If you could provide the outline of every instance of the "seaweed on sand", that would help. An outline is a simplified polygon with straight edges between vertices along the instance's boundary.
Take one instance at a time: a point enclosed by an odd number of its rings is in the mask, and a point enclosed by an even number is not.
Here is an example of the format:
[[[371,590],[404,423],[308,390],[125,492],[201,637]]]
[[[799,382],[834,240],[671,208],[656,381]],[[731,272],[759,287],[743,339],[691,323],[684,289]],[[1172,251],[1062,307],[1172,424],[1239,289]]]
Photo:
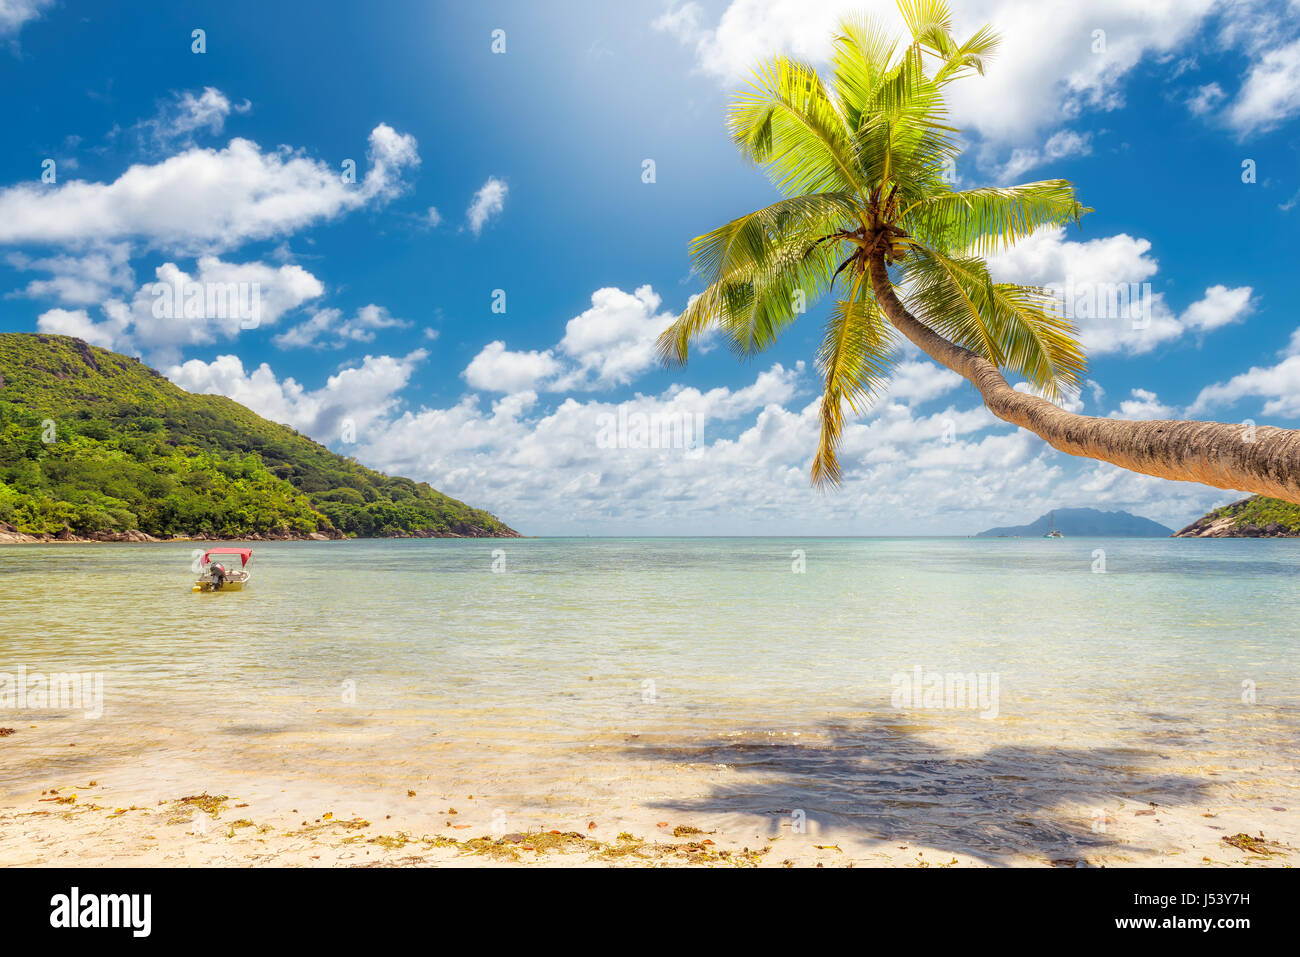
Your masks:
[[[1240,850],[1265,857],[1278,856],[1291,848],[1277,841],[1266,839],[1261,831],[1257,838],[1242,832],[1234,835],[1222,837],[1223,842]]]

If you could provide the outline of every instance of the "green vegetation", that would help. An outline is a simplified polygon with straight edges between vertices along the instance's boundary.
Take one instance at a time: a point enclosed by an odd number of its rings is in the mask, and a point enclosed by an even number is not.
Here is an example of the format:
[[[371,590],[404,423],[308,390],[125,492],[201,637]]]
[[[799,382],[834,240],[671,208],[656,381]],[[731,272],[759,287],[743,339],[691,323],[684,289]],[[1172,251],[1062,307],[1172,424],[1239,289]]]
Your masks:
[[[158,537],[191,536],[219,537],[280,536],[514,535],[500,520],[413,480],[383,475],[335,453],[290,428],[267,421],[227,397],[189,394],[138,361],[65,336],[0,333],[0,522],[20,532],[43,536],[67,530],[78,535],[137,530]]]
[[[1277,499],[1260,496],[1255,496],[1248,499],[1236,502],[1213,511],[1204,519],[1232,518],[1238,527],[1253,526],[1263,529],[1270,529],[1274,526],[1281,526],[1273,532],[1291,535],[1300,535],[1300,506]]]

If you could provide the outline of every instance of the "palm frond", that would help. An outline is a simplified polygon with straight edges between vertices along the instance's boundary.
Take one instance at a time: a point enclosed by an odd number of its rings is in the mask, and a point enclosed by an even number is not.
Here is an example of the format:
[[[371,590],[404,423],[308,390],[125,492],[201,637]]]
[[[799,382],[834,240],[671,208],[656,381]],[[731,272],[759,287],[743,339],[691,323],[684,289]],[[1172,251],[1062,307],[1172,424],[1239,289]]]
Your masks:
[[[1055,401],[1065,394],[1077,391],[1086,367],[1086,360],[1072,323],[1057,311],[1057,304],[1048,291],[1041,288],[1007,283],[996,283],[993,287],[993,312],[989,322],[1000,338],[1008,367],[1020,375],[1050,401]]]
[[[925,74],[919,50],[910,46],[891,73],[877,86],[872,99],[865,107],[853,140],[856,163],[866,181],[874,186],[898,187],[902,200],[909,202],[929,194],[941,185],[942,171],[958,152],[954,128],[946,124],[946,109],[940,91]]]
[[[843,19],[833,40],[831,60],[834,81],[833,87],[846,128],[851,134],[859,128],[863,113],[874,102],[880,86],[893,73],[898,42],[890,37],[882,27],[867,17]]]
[[[952,255],[918,243],[912,247],[914,255],[904,264],[902,272],[907,286],[907,301],[917,316],[942,335],[1000,366],[1003,358],[997,339],[987,323],[986,316],[990,310],[993,284],[982,259]]]
[[[898,0],[897,6],[914,41],[921,42],[929,42],[936,34],[949,35],[951,30],[951,15],[944,0]]]
[[[985,255],[1002,250],[1025,238],[1041,226],[1066,224],[1079,221],[1083,215],[1091,211],[1078,201],[1073,185],[1069,181],[1057,179],[1008,187],[983,187],[957,191],[937,192],[914,201],[904,213],[905,228],[931,246]]]
[[[934,78],[935,84],[943,85],[973,72],[983,75],[989,60],[993,58],[1000,44],[1001,36],[986,25],[979,30],[944,58],[945,62],[935,74]]]
[[[782,250],[793,249],[801,254],[809,244],[856,219],[858,208],[857,198],[849,192],[826,192],[789,197],[736,219],[696,238],[690,245],[693,268],[710,283],[729,276],[749,276],[768,267]]]
[[[838,449],[845,423],[844,405],[856,414],[865,411],[886,385],[896,358],[893,347],[892,327],[884,320],[863,276],[858,274],[851,295],[836,302],[826,323],[824,338],[817,357],[817,366],[826,379],[819,412],[820,426],[819,444],[813,461],[811,476],[814,486],[821,487],[839,484],[842,478]]]
[[[853,162],[844,121],[813,66],[784,57],[777,57],[759,66],[748,90],[738,93],[729,113],[728,126],[733,140],[744,155],[763,168],[778,189],[788,196],[812,192],[857,191],[865,186]]]
[[[665,365],[685,363],[691,342],[718,327],[726,333],[728,346],[745,358],[768,347],[785,327],[829,290],[842,241],[826,241],[855,220],[858,209],[856,197],[848,193],[822,193],[790,197],[739,218],[697,238],[690,244],[694,267],[709,285],[659,338],[656,349]]]
[[[1086,363],[1071,323],[1057,312],[1049,292],[1035,287],[993,282],[982,259],[968,256],[950,256],[919,244],[912,247],[916,254],[904,266],[907,301],[919,317],[943,336],[1020,375],[1052,400],[1077,387]]]

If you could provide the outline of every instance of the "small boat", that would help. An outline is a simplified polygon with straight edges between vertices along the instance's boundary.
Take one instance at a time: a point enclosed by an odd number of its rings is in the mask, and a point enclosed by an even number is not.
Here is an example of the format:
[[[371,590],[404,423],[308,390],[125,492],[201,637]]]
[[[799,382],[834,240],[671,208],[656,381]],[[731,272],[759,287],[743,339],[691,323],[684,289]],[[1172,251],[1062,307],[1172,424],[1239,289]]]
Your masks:
[[[1055,528],[1054,521],[1054,511],[1050,513],[1050,528],[1048,532],[1044,534],[1043,538],[1064,538],[1063,534]]]
[[[192,592],[241,591],[251,576],[252,550],[247,548],[221,547],[211,549],[204,553],[200,562],[203,572],[192,588]],[[212,556],[240,556],[240,569],[228,569]]]

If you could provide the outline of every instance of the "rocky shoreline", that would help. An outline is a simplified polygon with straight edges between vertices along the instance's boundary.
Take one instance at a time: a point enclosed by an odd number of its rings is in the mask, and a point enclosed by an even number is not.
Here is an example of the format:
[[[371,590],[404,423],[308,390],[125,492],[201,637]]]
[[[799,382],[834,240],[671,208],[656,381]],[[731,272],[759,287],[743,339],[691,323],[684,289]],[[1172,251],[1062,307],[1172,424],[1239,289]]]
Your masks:
[[[1178,531],[1172,537],[1188,538],[1192,537],[1211,538],[1291,538],[1300,537],[1288,528],[1278,523],[1272,523],[1263,526],[1251,523],[1240,523],[1233,517],[1216,517],[1206,516]]]
[[[1260,511],[1251,509],[1261,501],[1259,496],[1254,496],[1213,511],[1174,533],[1173,537],[1190,538],[1291,538],[1300,537],[1300,532],[1294,525],[1275,521],[1253,521],[1243,515],[1261,516]],[[1263,517],[1278,517],[1275,511],[1265,512]],[[1294,507],[1279,502],[1274,504],[1290,508]]]
[[[335,528],[325,532],[302,533],[296,530],[282,529],[269,532],[253,532],[236,536],[182,535],[162,538],[137,530],[75,533],[66,527],[58,533],[33,534],[21,532],[8,523],[0,522],[0,544],[103,543],[215,542],[228,541],[317,541],[346,540],[347,536]],[[510,528],[496,535],[478,526],[466,525],[451,531],[420,530],[415,532],[369,537],[380,538],[520,538],[524,537]]]

